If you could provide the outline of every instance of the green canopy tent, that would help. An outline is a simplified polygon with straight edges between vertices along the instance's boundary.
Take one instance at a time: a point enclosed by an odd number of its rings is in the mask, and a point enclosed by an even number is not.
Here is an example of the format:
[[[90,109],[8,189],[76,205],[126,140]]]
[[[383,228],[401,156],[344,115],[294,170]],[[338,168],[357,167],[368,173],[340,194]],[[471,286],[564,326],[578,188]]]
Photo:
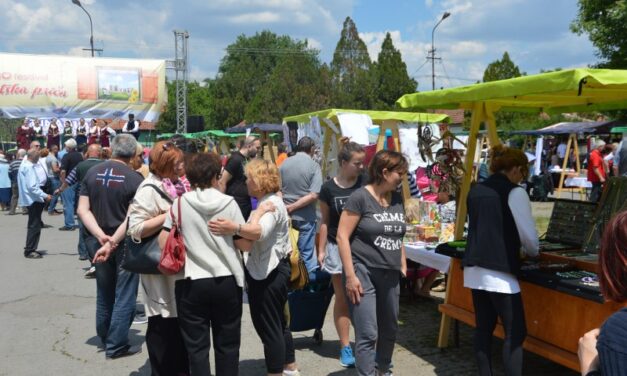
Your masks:
[[[475,155],[477,136],[482,123],[485,123],[491,146],[500,143],[497,133],[494,113],[498,111],[514,111],[555,113],[572,112],[586,112],[600,110],[613,110],[627,108],[627,70],[591,69],[572,69],[515,78],[435,91],[407,94],[396,101],[401,108],[421,109],[438,108],[449,109],[460,108],[472,111],[470,132],[467,155]],[[470,185],[471,174],[466,174],[460,191],[456,229],[456,239],[461,239],[466,213],[466,198]],[[466,171],[472,170],[472,159],[467,158],[465,164]]]
[[[363,114],[367,115],[371,118],[373,123],[379,125],[380,129],[377,144],[377,150],[383,149],[386,131],[391,130],[396,150],[400,150],[400,143],[398,126],[400,122],[409,123],[449,123],[450,119],[448,115],[443,114],[408,112],[382,111],[343,109],[327,109],[298,115],[284,117],[283,122],[310,123],[312,118],[326,119],[328,121],[321,121],[320,124],[323,131],[323,148],[322,153],[323,157],[322,170],[323,176],[326,176],[329,169],[328,164],[332,161],[328,156],[334,142],[335,151],[339,149],[339,144],[342,137],[341,129],[339,125],[338,115],[344,113]],[[404,178],[403,190],[403,194],[406,199],[410,198],[409,187]]]
[[[516,111],[556,113],[622,109],[627,108],[627,70],[581,69],[571,69],[484,83],[449,89],[420,93],[406,94],[396,102],[400,107],[415,109],[444,108],[460,108],[472,111],[471,125],[465,164],[466,172],[471,170],[476,147],[476,140],[482,123],[485,123],[491,145],[499,144],[494,113],[498,111]],[[467,209],[466,201],[471,181],[471,174],[465,174],[458,199],[456,229],[455,239],[462,238]],[[578,368],[577,355],[554,347],[547,352],[550,358],[574,369]],[[446,311],[441,307],[443,313],[438,342],[439,348],[447,345],[451,311]],[[540,353],[551,345],[540,348],[539,342],[530,334],[526,343],[529,349]],[[452,269],[449,279],[449,285],[460,276]],[[451,289],[447,287],[447,293],[444,306],[453,306],[449,303]],[[456,287],[461,282],[455,282]]]

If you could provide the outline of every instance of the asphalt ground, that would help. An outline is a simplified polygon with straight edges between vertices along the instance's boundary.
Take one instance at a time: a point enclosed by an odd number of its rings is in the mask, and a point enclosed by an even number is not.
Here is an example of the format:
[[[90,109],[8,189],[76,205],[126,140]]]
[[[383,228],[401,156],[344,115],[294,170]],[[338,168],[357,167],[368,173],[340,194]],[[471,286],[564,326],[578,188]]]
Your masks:
[[[27,219],[26,215],[6,216],[3,211],[0,215],[0,287],[0,319],[2,336],[0,342],[0,375],[150,375],[150,367],[144,340],[146,325],[132,325],[130,332],[130,344],[141,344],[144,350],[141,354],[115,360],[106,360],[103,352],[98,350],[99,340],[95,335],[95,280],[82,278],[88,264],[84,261],[79,261],[76,249],[78,231],[66,232],[56,230],[63,225],[63,216],[42,215],[44,222],[54,227],[42,230],[40,249],[46,253],[42,259],[27,259],[23,257]],[[443,298],[443,293],[438,293],[433,300],[410,298],[403,293],[399,318],[400,328],[393,359],[395,375],[472,375],[477,373],[472,350],[472,329],[460,323],[460,346],[441,350],[435,346],[441,317],[436,308]],[[343,369],[338,362],[339,346],[332,319],[332,310],[328,309],[323,330],[324,342],[318,346],[313,339],[313,331],[294,333],[297,362],[302,375],[354,375],[356,371]],[[262,345],[253,328],[246,303],[242,319],[242,342],[240,352],[240,376],[265,375]],[[575,375],[578,374],[533,354],[526,352],[524,363],[524,375]],[[495,340],[493,351],[495,375],[504,373],[500,361],[501,341]]]

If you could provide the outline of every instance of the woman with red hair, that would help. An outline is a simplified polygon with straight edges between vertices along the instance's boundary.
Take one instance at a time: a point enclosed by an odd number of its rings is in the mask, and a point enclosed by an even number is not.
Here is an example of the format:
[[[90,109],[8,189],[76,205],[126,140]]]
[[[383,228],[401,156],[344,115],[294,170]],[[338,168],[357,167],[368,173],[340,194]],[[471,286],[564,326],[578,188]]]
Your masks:
[[[623,308],[608,318],[602,326],[587,333],[579,341],[579,358],[582,375],[602,375],[606,376],[619,375],[624,375],[627,369],[627,308]],[[600,246],[599,257],[599,281],[601,292],[606,300],[621,303],[627,302],[627,211],[623,211],[612,218],[605,228]]]
[[[189,374],[188,356],[180,331],[177,307],[175,300],[175,282],[181,275],[141,274],[140,290],[148,320],[148,327],[146,333],[146,343],[153,375],[170,375]],[[181,183],[179,178],[184,160],[183,152],[172,143],[161,141],[154,146],[150,154],[150,173],[138,188],[132,204],[129,209],[129,225],[127,233],[137,243],[160,232],[173,201],[189,190],[189,186]]]

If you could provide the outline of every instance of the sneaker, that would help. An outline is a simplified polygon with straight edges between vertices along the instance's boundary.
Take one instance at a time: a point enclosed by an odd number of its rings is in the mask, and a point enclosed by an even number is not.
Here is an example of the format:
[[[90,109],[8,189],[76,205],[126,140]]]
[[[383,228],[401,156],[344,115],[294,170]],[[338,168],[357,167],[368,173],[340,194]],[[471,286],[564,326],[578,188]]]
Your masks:
[[[137,325],[146,324],[148,321],[148,319],[144,312],[137,312],[133,320],[132,324]]]
[[[297,370],[283,370],[283,376],[300,376],[300,374],[299,370],[295,369]]]
[[[354,367],[355,363],[355,358],[352,349],[349,344],[348,346],[343,347],[340,352],[340,364],[342,367],[349,368]]]
[[[70,227],[64,226],[59,228],[59,231],[74,231],[75,229],[75,227]]]
[[[84,274],[84,278],[88,279],[92,279],[96,277],[96,270],[95,266],[91,266]]]
[[[378,376],[393,376],[393,374],[391,370],[385,371],[387,372],[382,372],[377,369],[376,370],[375,375]]]

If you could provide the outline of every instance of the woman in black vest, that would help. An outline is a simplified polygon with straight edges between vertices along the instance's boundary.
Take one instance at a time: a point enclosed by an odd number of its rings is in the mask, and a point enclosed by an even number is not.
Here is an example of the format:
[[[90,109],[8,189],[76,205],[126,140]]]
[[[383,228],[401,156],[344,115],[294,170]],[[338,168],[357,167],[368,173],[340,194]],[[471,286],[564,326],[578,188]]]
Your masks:
[[[469,223],[467,247],[462,264],[464,268],[464,286],[472,289],[472,293],[476,324],[474,347],[480,375],[492,375],[491,360],[492,335],[497,322],[497,317],[501,319],[505,333],[503,349],[503,360],[506,375],[521,375],[523,352],[522,345],[526,335],[526,328],[523,305],[517,278],[520,268],[520,250],[531,257],[537,255],[539,243],[528,195],[518,184],[526,178],[528,171],[528,160],[521,150],[498,145],[491,149],[490,169],[492,174],[487,180],[472,187],[467,197]]]

